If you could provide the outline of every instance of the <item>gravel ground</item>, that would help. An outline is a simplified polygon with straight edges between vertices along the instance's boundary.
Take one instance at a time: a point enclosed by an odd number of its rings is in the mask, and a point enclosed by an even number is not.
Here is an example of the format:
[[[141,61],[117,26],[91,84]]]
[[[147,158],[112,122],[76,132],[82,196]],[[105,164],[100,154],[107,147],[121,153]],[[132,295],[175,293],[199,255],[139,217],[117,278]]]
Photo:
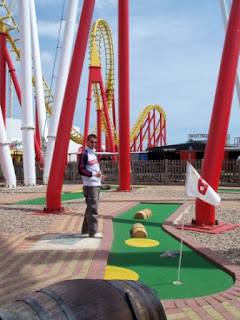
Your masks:
[[[17,205],[12,203],[24,198],[28,199],[45,196],[46,190],[46,186],[38,186],[33,188],[25,187],[14,189],[0,189],[0,234],[8,233],[35,232],[46,232],[53,222],[58,216],[44,216],[25,214],[34,211],[42,210],[43,206],[29,205]],[[240,228],[236,228],[219,234],[210,234],[197,232],[185,231],[187,235],[200,243],[226,257],[236,264],[240,265]],[[101,193],[100,201],[121,199],[132,200],[184,200],[184,186],[148,186],[150,187],[137,189],[132,192],[107,192]],[[240,225],[240,208],[239,204],[240,198],[240,193],[220,193],[222,199],[220,206],[216,209],[216,213],[215,217],[221,222],[232,224]],[[84,212],[85,207],[84,198],[79,200],[69,201],[65,205],[68,209],[77,213]],[[185,199],[189,205],[187,209],[184,213],[184,221],[188,222],[195,217],[195,205],[193,199]],[[64,186],[63,191],[78,190],[82,187],[75,185]]]

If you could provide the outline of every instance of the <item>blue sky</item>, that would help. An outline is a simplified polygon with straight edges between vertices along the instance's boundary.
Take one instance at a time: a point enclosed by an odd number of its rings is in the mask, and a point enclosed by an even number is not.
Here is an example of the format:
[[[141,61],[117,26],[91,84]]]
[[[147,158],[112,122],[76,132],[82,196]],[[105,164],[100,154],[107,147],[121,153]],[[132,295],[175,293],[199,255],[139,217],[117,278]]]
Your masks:
[[[130,121],[132,125],[143,108],[149,104],[159,104],[164,110],[167,116],[167,139],[168,145],[187,141],[189,133],[208,133],[209,126],[216,87],[224,40],[225,36],[220,9],[219,0],[203,0],[199,1],[185,0],[129,0],[130,7]],[[36,0],[36,7],[43,74],[50,86],[62,10],[64,0]],[[93,22],[100,18],[106,20],[110,25],[114,41],[115,53],[115,66],[116,78],[115,89],[117,94],[117,54],[118,50],[117,43],[117,0],[96,0]],[[85,61],[79,92],[74,121],[74,125],[79,126],[83,130],[87,91],[88,75],[88,54],[86,54]],[[238,101],[235,92],[234,96],[228,133],[229,131],[232,144],[234,137],[240,136],[240,118]],[[91,124],[95,123],[95,109],[92,103],[91,114]],[[76,30],[78,24],[83,0],[80,0]],[[65,0],[65,13],[69,2]],[[13,16],[17,19],[17,8]]]

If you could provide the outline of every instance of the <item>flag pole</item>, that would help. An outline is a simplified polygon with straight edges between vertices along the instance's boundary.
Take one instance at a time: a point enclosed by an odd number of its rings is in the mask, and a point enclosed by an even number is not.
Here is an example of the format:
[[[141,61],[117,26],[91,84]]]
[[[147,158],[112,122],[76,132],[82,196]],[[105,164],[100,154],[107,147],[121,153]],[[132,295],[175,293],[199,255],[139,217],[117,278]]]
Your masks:
[[[184,209],[182,219],[181,233],[180,248],[179,262],[178,269],[178,275],[177,280],[172,283],[175,285],[181,285],[182,283],[182,281],[180,279],[181,265],[182,259],[182,255],[183,239],[184,223],[185,212],[186,208],[186,198],[184,195]]]

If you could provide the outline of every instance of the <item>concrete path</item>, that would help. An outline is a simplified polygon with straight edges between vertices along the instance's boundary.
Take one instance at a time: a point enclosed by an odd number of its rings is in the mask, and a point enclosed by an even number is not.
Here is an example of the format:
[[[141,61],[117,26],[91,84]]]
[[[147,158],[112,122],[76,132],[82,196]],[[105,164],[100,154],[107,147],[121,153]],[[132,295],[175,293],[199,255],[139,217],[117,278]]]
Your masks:
[[[99,220],[99,226],[104,235],[103,240],[79,238],[83,218],[83,214],[77,214],[71,211],[57,217],[45,233],[36,233],[4,234],[0,235],[0,307],[20,297],[28,295],[37,290],[60,281],[77,278],[84,279],[103,279],[105,269],[113,238],[112,218],[117,215],[140,203],[141,199],[136,200],[122,192],[116,196],[112,192],[112,201],[100,201]],[[168,319],[190,319],[194,320],[203,319],[207,320],[214,319],[240,319],[240,267],[230,262],[208,249],[204,248],[185,235],[184,242],[215,262],[235,278],[235,284],[228,290],[214,295],[191,299],[163,300],[164,305]],[[8,203],[45,196],[31,192],[19,193],[15,190],[14,195],[10,193],[0,200],[0,203]],[[175,212],[164,224],[164,229],[176,237],[180,237],[180,231],[173,228],[172,223],[180,212]],[[71,191],[78,190],[79,186],[71,185],[64,187],[64,191]],[[84,208],[85,204],[83,202],[79,205]],[[66,208],[67,203],[63,203]]]

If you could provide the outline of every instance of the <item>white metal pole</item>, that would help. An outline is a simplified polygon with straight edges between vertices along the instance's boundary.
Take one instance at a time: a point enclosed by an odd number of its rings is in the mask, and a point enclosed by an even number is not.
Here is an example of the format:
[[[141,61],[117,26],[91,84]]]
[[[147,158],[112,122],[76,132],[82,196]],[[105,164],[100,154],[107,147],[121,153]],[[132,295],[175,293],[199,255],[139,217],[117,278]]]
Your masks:
[[[50,172],[51,165],[52,159],[55,143],[59,120],[62,106],[69,69],[71,58],[71,54],[74,35],[75,25],[77,13],[78,4],[78,0],[69,1],[67,14],[63,40],[62,49],[60,59],[55,91],[54,100],[53,111],[49,128],[49,132],[48,139],[45,163],[43,178],[43,183],[47,184]]]
[[[37,24],[35,4],[34,0],[29,0],[30,2],[30,12],[31,30],[33,53],[34,69],[35,75],[36,97],[37,103],[38,117],[38,121],[39,125],[40,135],[42,142],[47,139],[47,125],[45,129],[46,117],[46,112],[45,107],[44,94],[42,76],[42,72],[40,54],[39,42],[38,35]]]
[[[31,54],[31,43],[30,20],[30,5],[29,0],[19,0],[18,3],[19,15],[20,37],[20,56],[21,54],[20,63],[21,84],[22,100],[22,126],[23,148],[23,158],[24,180],[24,185],[35,185],[36,183],[35,163],[34,140],[33,112],[32,99],[32,84],[31,61],[32,63]]]
[[[227,8],[225,0],[219,0],[220,4],[221,11],[223,22],[225,33],[227,29],[228,19],[228,15]],[[240,108],[240,80],[239,69],[237,69],[237,74],[236,78],[235,83],[237,94],[239,105]],[[230,0],[230,6],[232,2]]]
[[[16,186],[16,177],[13,164],[10,153],[9,143],[7,141],[7,137],[1,109],[0,107],[0,163],[3,175],[5,179],[5,186],[8,188],[15,188]]]

